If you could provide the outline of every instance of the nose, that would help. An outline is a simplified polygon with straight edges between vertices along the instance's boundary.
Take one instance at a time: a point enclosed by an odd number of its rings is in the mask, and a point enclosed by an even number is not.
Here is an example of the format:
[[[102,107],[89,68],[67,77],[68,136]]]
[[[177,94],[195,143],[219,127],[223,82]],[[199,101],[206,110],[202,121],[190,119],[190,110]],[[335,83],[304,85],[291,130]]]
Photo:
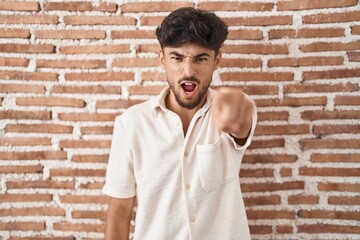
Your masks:
[[[196,75],[196,70],[195,65],[191,59],[186,59],[188,60],[184,61],[183,66],[183,72],[185,76],[186,77],[190,77]]]

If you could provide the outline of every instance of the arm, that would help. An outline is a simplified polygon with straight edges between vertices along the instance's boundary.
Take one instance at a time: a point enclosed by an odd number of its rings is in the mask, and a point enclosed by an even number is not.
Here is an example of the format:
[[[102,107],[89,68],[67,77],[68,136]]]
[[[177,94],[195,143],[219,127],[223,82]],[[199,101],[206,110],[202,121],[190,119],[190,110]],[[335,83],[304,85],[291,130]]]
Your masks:
[[[110,197],[109,206],[107,216],[105,234],[105,240],[129,240],[129,231],[131,218],[133,209],[135,202],[135,197],[129,198],[116,198]]]

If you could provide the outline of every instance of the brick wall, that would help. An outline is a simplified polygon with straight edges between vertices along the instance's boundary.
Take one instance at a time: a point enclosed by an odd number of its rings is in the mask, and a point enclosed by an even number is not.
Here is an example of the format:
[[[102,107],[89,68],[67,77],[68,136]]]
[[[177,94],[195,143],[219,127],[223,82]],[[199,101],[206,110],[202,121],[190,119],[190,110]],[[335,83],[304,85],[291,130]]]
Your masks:
[[[31,1],[0,1],[0,226],[0,239],[22,240],[29,239],[102,239],[107,199],[101,192],[105,174],[114,118],[128,107],[156,95],[166,84],[163,71],[156,58],[158,46],[154,36],[154,29],[171,10],[183,6],[194,6],[217,12],[229,25],[230,33],[223,50],[223,65],[214,75],[213,85],[228,85],[240,87],[254,98],[258,106],[259,121],[254,140],[242,163],[241,180],[253,239],[360,239],[360,93],[359,89],[360,67],[360,3],[356,0],[292,0],[224,1],[163,1],[159,2],[113,1]]]

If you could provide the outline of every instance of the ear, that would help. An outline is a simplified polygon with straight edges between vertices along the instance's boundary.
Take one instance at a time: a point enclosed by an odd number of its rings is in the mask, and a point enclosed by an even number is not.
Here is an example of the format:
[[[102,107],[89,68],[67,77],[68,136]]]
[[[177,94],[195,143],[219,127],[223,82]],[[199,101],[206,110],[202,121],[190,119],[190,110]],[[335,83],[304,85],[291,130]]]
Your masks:
[[[219,66],[222,59],[222,52],[219,51],[215,57],[215,68],[216,70]]]
[[[165,64],[165,59],[163,49],[159,49],[158,54],[158,58],[160,63],[163,68]]]

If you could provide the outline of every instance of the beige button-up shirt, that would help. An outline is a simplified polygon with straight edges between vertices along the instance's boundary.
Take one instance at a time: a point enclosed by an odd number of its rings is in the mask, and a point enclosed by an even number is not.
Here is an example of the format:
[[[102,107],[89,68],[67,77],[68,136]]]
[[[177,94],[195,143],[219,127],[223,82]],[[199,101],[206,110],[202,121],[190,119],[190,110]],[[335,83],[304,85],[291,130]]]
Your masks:
[[[134,240],[246,240],[251,239],[238,177],[242,158],[246,149],[249,145],[254,132],[257,118],[256,111],[254,111],[252,128],[248,139],[244,146],[238,146],[230,135],[215,128],[212,123],[210,115],[214,90],[210,89],[207,94],[207,99],[203,107],[197,111],[190,124],[185,137],[181,121],[178,115],[166,108],[165,103],[165,98],[169,91],[168,87],[156,98],[131,107],[115,120],[113,137],[105,185],[102,192],[110,196],[120,198],[127,198],[137,196],[138,205],[136,214]]]

